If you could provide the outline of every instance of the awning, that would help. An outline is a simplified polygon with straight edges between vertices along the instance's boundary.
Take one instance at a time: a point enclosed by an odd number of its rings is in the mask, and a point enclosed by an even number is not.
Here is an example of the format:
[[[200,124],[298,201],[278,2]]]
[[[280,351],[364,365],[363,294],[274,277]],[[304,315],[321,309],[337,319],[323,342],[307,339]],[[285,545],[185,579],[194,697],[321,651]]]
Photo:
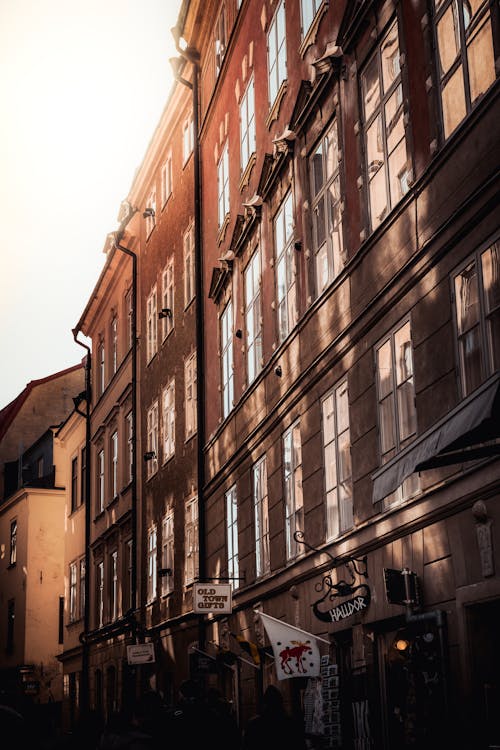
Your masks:
[[[486,457],[500,454],[500,444],[483,445],[487,442],[500,437],[500,373],[496,373],[434,425],[372,475],[373,485],[373,503],[377,502],[391,493],[409,476],[414,472]]]

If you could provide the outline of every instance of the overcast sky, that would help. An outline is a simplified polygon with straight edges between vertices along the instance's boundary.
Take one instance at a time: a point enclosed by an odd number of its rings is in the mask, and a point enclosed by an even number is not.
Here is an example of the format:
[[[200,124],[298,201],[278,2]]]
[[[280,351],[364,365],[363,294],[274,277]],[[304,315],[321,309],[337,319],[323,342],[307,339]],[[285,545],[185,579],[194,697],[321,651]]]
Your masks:
[[[74,342],[72,332],[82,313],[106,260],[102,251],[107,234],[116,228],[120,203],[127,194],[164,107],[173,82],[169,58],[176,54],[170,30],[176,21],[181,0],[0,0],[0,409],[17,396],[31,380],[45,377],[80,362],[85,351]]]

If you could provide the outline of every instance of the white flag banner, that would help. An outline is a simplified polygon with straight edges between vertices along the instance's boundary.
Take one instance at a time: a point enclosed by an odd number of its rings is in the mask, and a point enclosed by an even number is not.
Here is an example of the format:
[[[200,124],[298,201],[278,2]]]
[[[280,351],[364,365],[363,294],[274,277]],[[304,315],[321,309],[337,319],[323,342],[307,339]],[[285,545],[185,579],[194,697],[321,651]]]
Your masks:
[[[329,644],[329,641],[302,630],[264,613],[254,610],[261,618],[272,646],[275,661],[275,665],[278,679],[282,680],[295,677],[313,677],[320,675],[320,660],[319,641]]]

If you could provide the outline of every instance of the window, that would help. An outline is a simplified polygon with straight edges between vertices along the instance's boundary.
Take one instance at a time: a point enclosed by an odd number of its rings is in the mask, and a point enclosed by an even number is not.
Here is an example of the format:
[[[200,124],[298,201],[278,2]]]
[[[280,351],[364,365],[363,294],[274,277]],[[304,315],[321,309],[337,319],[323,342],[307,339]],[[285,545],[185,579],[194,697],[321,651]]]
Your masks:
[[[132,540],[130,539],[125,542],[125,570],[124,572],[125,578],[122,591],[123,603],[123,612],[127,612],[132,606],[132,578],[133,556],[133,549]]]
[[[238,541],[237,504],[237,499],[236,486],[234,486],[225,493],[226,507],[226,522],[227,544],[228,576],[231,580],[233,591],[240,585],[238,580],[239,574]]]
[[[415,437],[417,424],[416,416],[411,335],[410,324],[408,320],[390,333],[379,345],[376,350],[376,361],[380,448],[382,465],[384,464],[407,445]],[[418,490],[418,475],[413,474],[393,493],[385,501],[385,505],[389,506],[408,497]]]
[[[7,608],[7,630],[6,647],[6,651],[8,654],[12,654],[14,650],[14,637],[15,615],[15,598],[8,599]]]
[[[304,521],[302,479],[302,460],[300,430],[300,424],[297,422],[284,433],[283,440],[283,446],[284,456],[283,460],[284,472],[285,518],[286,553],[288,561],[300,555],[300,547],[293,537],[296,531],[304,531]]]
[[[111,498],[113,499],[118,496],[118,432],[114,431],[111,437]]]
[[[268,496],[267,483],[267,465],[266,458],[264,455],[252,468],[253,501],[254,507],[255,531],[256,557],[256,577],[260,577],[270,572],[270,549],[269,526]]]
[[[195,295],[195,270],[194,247],[194,227],[192,224],[184,235],[184,287],[185,307],[187,307]]]
[[[69,567],[69,621],[73,622],[77,620],[78,614],[77,605],[78,607],[77,590],[77,576],[78,570],[76,562],[72,562]]]
[[[162,569],[172,571],[162,576],[162,595],[166,595],[173,590],[174,551],[174,516],[172,511],[164,516],[162,526]]]
[[[156,473],[158,469],[158,402],[157,399],[147,411],[147,453],[153,455],[147,462],[147,477],[148,479]]]
[[[321,294],[326,287],[341,271],[344,261],[344,254],[342,230],[338,132],[336,119],[322,138],[311,158],[310,167],[312,190],[312,207],[315,262],[315,272],[317,295]]]
[[[103,395],[105,388],[105,350],[104,343],[101,339],[98,346],[98,395]]]
[[[133,340],[132,320],[133,316],[132,297],[132,290],[130,289],[126,292],[125,299],[125,307],[127,324],[126,331],[126,349],[127,351],[131,348]]]
[[[112,319],[110,328],[111,340],[111,360],[112,374],[116,373],[118,366],[118,321],[116,315]]]
[[[79,565],[80,582],[79,593],[79,617],[83,619],[85,614],[85,605],[86,567],[85,558],[81,558]]]
[[[148,531],[147,562],[147,601],[151,602],[157,597],[157,529],[155,524]]]
[[[126,428],[127,457],[126,463],[127,467],[127,484],[131,482],[133,477],[133,416],[131,410],[126,416],[125,420]]]
[[[241,152],[241,172],[245,170],[250,160],[251,156],[256,150],[255,113],[254,80],[252,75],[240,103],[240,130]]]
[[[225,12],[225,7],[223,5],[218,16],[214,31],[215,68],[216,77],[219,75],[226,49],[226,35]]]
[[[158,348],[157,339],[157,290],[155,285],[151,291],[147,299],[146,309],[147,321],[147,332],[146,353],[147,363],[151,360],[156,353]]]
[[[302,37],[305,37],[319,9],[322,4],[323,0],[301,0],[302,35]]]
[[[78,505],[78,458],[76,457],[71,460],[71,512],[73,512],[77,509]]]
[[[350,435],[347,381],[343,381],[322,400],[322,423],[325,479],[326,509],[326,533],[327,539],[332,539],[353,526],[352,480]]]
[[[96,571],[96,627],[102,627],[104,623],[104,561],[97,562]]]
[[[193,121],[191,117],[183,123],[183,164],[185,164],[189,158],[193,150],[194,133],[193,132]]]
[[[223,417],[226,418],[233,407],[234,397],[233,349],[233,314],[232,303],[230,300],[223,311],[221,318],[221,360],[222,382],[222,399]]]
[[[390,211],[409,189],[410,169],[407,151],[404,116],[403,89],[400,65],[400,56],[397,21],[395,21],[361,74],[361,82],[364,117],[364,131],[368,188],[368,197],[372,230],[376,228]]]
[[[109,613],[110,621],[112,622],[116,620],[118,616],[118,553],[116,549],[110,554],[109,561]]]
[[[174,260],[173,256],[168,262],[162,273],[162,309],[160,313],[162,322],[162,340],[164,340],[173,329],[174,325]]]
[[[98,514],[104,511],[105,497],[105,485],[104,462],[104,451],[102,448],[98,453],[98,459],[97,463],[98,473],[97,504],[97,512]]]
[[[84,446],[81,450],[81,462],[80,485],[81,505],[87,501],[87,448]]]
[[[149,195],[148,199],[146,203],[145,211],[146,215],[146,237],[149,237],[152,231],[155,226],[156,208],[156,188],[153,188]]]
[[[9,565],[15,565],[17,560],[17,520],[12,520],[10,526],[10,546]]]
[[[274,222],[274,234],[276,261],[276,275],[278,310],[278,322],[279,342],[283,342],[296,323],[297,316],[296,303],[295,261],[293,239],[293,217],[292,194],[289,193],[279,210]]]
[[[226,142],[223,148],[222,154],[219,160],[217,169],[218,191],[218,225],[220,229],[223,225],[226,217],[229,213],[229,160],[228,143]]]
[[[454,295],[462,394],[465,397],[481,384],[487,377],[500,369],[500,241],[497,241],[485,250],[474,255],[454,278]]]
[[[185,417],[186,439],[195,434],[197,427],[197,412],[196,414],[197,397],[196,351],[185,361]]]
[[[464,119],[480,96],[495,82],[495,55],[493,43],[493,31],[490,4],[485,0],[434,0],[435,17],[434,22],[435,27],[439,83],[441,98],[444,138],[448,137]]]
[[[162,399],[162,412],[163,434],[163,460],[165,461],[174,455],[175,449],[175,386],[173,378],[163,390]]]
[[[262,332],[260,282],[260,259],[258,249],[252,257],[244,273],[245,303],[245,314],[247,345],[247,367],[248,385],[252,382],[260,371],[262,366]]]
[[[161,171],[161,192],[162,208],[164,207],[168,199],[172,192],[172,157],[170,153],[166,159]]]
[[[198,576],[199,572],[199,553],[198,530],[198,513],[197,498],[193,498],[186,502],[185,513],[185,584],[193,583]]]
[[[279,4],[269,29],[267,42],[268,46],[268,71],[269,93],[269,102],[271,106],[274,103],[282,83],[286,80],[287,76],[285,16],[285,5],[283,0]]]

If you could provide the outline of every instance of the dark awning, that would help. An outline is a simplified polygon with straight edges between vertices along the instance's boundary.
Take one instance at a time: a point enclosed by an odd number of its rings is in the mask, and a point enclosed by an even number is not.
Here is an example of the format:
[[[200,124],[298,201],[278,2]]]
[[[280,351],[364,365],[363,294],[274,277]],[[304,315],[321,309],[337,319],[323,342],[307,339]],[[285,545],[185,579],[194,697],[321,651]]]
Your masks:
[[[414,472],[485,457],[500,454],[500,445],[479,445],[500,437],[500,373],[496,373],[440,420],[397,455],[372,475],[373,483],[373,503],[377,502],[391,493],[409,476]]]

